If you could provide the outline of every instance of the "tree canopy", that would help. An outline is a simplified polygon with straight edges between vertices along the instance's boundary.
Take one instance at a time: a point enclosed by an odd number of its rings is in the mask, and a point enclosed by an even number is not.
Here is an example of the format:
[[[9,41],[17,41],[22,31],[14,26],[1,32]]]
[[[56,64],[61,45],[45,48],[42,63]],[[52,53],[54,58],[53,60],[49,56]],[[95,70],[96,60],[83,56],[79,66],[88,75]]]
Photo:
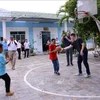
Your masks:
[[[58,17],[59,15],[59,14],[63,13],[64,14],[63,17],[59,20],[59,24],[61,27],[63,20],[65,20],[66,18],[67,22],[69,18],[73,18],[74,20],[73,24],[74,24],[73,28],[76,34],[85,40],[86,40],[93,37],[95,38],[97,44],[100,46],[100,33],[94,20],[91,16],[89,16],[85,18],[83,18],[83,23],[79,23],[79,20],[76,18],[75,11],[77,8],[77,1],[79,0],[71,0],[67,1],[63,6],[62,5],[58,12],[57,15]],[[100,0],[97,0],[97,4],[98,14],[94,16],[99,20],[100,20]]]

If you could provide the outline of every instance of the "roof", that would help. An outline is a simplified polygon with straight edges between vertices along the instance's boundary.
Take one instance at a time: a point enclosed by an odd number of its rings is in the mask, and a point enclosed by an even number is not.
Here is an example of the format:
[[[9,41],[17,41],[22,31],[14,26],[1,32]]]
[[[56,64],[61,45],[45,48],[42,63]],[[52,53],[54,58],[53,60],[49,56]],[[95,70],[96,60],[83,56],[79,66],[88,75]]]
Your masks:
[[[41,13],[27,12],[13,11],[9,12],[11,11],[3,11],[5,10],[1,11],[0,9],[0,20],[4,20],[5,18],[5,20],[14,21],[25,21],[38,22],[58,22],[58,21],[62,16],[61,15],[57,17],[57,15],[56,14],[46,13]]]

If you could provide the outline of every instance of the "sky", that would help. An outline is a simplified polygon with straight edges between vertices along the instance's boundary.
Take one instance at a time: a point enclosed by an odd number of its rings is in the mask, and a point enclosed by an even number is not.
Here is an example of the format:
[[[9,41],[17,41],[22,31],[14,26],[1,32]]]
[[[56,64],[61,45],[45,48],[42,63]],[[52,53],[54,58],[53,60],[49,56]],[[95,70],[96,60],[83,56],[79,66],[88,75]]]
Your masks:
[[[5,10],[12,11],[22,11],[35,12],[50,13],[55,13],[59,10],[60,6],[61,6],[68,0],[0,0],[0,8],[7,9]]]

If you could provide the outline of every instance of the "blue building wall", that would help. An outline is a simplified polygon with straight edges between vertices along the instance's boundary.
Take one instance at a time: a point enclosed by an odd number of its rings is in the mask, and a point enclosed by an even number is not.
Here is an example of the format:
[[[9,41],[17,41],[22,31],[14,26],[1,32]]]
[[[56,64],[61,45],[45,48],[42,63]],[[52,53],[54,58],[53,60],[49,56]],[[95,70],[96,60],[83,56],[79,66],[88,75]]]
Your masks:
[[[29,41],[32,41],[34,39],[33,34],[34,34],[33,29],[33,28],[38,27],[56,27],[58,31],[58,39],[61,40],[61,27],[58,27],[60,26],[56,23],[40,23],[26,22],[6,22],[6,27],[25,27],[29,28]],[[2,31],[2,22],[0,22],[0,35],[1,37],[3,32]],[[71,23],[66,26],[71,27],[74,25],[72,24]],[[64,25],[63,23],[62,28]]]
[[[2,36],[2,22],[0,22],[0,36]]]

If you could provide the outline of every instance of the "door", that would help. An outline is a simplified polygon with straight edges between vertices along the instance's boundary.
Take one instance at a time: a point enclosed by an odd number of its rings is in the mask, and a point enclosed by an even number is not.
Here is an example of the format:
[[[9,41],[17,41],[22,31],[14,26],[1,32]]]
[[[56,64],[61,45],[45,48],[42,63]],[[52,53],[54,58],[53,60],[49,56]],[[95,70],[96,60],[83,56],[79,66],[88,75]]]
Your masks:
[[[50,32],[48,31],[42,31],[42,43],[43,51],[47,51],[48,49],[47,44],[46,46],[48,39],[50,42]]]

